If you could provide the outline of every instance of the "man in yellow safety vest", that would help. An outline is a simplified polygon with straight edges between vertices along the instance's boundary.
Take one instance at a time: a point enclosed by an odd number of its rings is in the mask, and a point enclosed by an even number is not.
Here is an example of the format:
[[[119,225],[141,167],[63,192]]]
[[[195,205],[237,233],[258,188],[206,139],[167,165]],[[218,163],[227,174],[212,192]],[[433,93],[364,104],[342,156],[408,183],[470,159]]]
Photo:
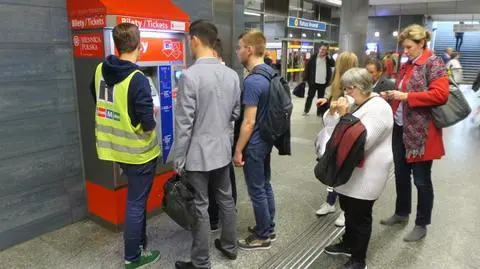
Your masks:
[[[158,261],[161,254],[157,251],[146,252],[146,204],[152,185],[155,173],[157,159],[160,154],[160,148],[155,129],[156,123],[153,115],[159,112],[154,108],[149,81],[136,64],[140,54],[140,32],[137,26],[127,23],[123,23],[116,26],[113,30],[113,39],[120,56],[111,55],[97,67],[91,89],[96,101],[96,111],[95,115],[96,129],[96,146],[99,159],[119,163],[128,180],[128,190],[124,231],[125,255],[125,269],[138,268]]]

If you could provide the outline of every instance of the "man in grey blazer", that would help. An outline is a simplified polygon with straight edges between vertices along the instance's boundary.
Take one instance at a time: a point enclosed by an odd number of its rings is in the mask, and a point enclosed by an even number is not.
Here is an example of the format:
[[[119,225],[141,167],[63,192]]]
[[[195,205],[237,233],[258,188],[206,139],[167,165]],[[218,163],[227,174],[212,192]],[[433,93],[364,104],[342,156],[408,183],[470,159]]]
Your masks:
[[[232,160],[232,151],[231,122],[239,118],[240,114],[240,93],[239,78],[236,72],[222,64],[215,58],[213,49],[218,33],[217,29],[213,24],[202,21],[195,21],[190,28],[190,47],[196,62],[184,72],[180,79],[175,112],[175,136],[174,161],[177,172],[184,176],[185,183],[193,187],[195,192],[194,204],[195,212],[198,222],[192,229],[193,241],[191,255],[191,262],[176,262],[176,269],[211,268],[209,252],[210,227],[208,209],[209,204],[208,195],[209,183],[213,185],[222,219],[222,233],[220,239],[215,240],[215,246],[229,259],[236,259],[237,254],[236,231],[236,214],[229,174],[229,165]]]

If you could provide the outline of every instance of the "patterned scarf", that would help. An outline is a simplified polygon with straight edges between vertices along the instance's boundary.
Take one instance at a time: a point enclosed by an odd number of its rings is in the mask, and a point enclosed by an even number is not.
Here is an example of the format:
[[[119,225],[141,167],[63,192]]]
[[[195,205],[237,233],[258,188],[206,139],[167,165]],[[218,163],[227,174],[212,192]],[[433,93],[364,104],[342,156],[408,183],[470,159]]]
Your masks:
[[[431,119],[431,107],[410,108],[406,102],[402,102],[404,113],[403,139],[406,151],[406,159],[415,158],[423,156],[425,153],[425,146],[428,135],[429,120]],[[424,92],[429,90],[430,81],[440,78],[446,75],[446,70],[442,60],[439,57],[431,56],[424,65],[414,65],[411,78],[407,86],[407,92]]]

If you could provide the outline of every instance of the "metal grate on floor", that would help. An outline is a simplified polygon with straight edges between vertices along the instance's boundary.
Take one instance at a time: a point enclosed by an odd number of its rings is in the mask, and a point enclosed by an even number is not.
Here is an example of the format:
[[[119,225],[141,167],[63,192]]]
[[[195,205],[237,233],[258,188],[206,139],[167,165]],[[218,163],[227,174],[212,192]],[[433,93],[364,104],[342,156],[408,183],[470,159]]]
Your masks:
[[[304,269],[309,267],[323,252],[325,247],[332,243],[335,240],[343,233],[344,228],[338,228],[333,224],[340,213],[336,214],[331,214],[320,218],[310,226],[309,226],[307,230],[301,234],[289,245],[283,250],[269,259],[261,266],[258,268],[265,269]]]

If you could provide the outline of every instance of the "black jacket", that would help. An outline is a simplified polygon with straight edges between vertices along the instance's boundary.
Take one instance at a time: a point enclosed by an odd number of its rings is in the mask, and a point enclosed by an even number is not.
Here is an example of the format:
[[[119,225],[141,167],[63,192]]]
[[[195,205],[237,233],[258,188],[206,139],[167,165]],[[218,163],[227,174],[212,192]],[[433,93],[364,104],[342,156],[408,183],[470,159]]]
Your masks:
[[[304,81],[305,81],[310,85],[311,85],[315,84],[316,70],[316,60],[318,56],[318,54],[313,54],[309,60],[308,61],[304,73],[305,71]],[[332,70],[335,66],[335,61],[332,57],[328,55],[326,58],[326,67],[327,72],[326,77],[326,83],[328,86],[331,82],[332,75]]]
[[[385,76],[383,74],[379,79],[373,90],[375,93],[379,93],[390,90],[395,90],[395,84]]]

